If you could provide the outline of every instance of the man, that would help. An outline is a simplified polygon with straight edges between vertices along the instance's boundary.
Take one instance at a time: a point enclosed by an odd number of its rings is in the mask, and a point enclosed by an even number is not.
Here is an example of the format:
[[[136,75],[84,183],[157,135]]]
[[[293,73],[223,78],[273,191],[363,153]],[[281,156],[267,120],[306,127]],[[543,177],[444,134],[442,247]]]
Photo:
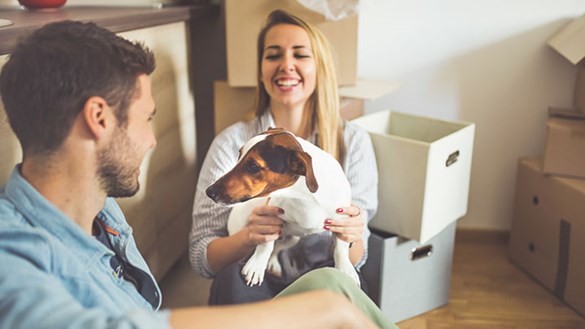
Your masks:
[[[390,326],[371,302],[350,280],[332,270],[316,272],[300,280],[280,297],[267,302],[219,308],[204,307],[157,311],[161,303],[160,290],[136,245],[124,216],[113,198],[133,196],[138,190],[139,167],[144,155],[157,144],[150,124],[156,111],[149,76],[155,68],[154,57],[150,51],[91,23],[65,21],[46,25],[19,43],[0,73],[0,92],[10,124],[22,147],[24,160],[16,166],[7,184],[0,192],[0,328],[234,328],[374,328],[373,320],[383,327]],[[324,286],[347,295],[320,290]],[[361,311],[348,300],[360,306]]]

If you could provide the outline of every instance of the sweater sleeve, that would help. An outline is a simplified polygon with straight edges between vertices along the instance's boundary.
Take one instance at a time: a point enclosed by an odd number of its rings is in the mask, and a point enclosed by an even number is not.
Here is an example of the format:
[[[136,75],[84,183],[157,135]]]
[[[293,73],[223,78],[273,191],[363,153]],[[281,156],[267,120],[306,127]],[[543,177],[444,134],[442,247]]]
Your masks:
[[[348,122],[345,131],[346,155],[344,163],[344,170],[352,188],[352,203],[360,208],[365,215],[366,222],[368,222],[376,215],[378,204],[378,172],[375,155],[370,137],[366,131]],[[355,267],[360,268],[366,263],[368,251],[366,246],[371,232],[366,225],[362,238],[364,242],[365,251],[364,256],[360,262]]]
[[[235,165],[237,161],[238,149],[245,140],[245,135],[242,131],[244,123],[239,123],[225,130],[215,138],[210,147],[201,168],[196,188],[192,214],[192,227],[189,239],[189,257],[192,268],[199,274],[210,279],[216,274],[209,268],[207,257],[207,248],[210,242],[216,238],[227,236],[227,224],[230,208],[218,205],[206,196],[205,189]]]

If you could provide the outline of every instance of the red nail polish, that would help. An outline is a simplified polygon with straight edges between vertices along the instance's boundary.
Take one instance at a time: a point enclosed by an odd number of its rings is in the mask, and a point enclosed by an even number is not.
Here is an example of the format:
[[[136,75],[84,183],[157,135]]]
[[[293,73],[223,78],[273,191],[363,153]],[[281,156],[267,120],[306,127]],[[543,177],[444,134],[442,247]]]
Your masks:
[[[278,212],[281,214],[284,214],[284,209],[280,208],[279,208]]]
[[[337,208],[336,211],[338,213],[342,213],[343,211],[343,209],[341,208]]]
[[[330,226],[329,225],[325,225],[323,228],[326,230],[330,230]]]
[[[323,222],[326,224],[331,224],[332,222],[332,220],[328,219],[327,219]]]

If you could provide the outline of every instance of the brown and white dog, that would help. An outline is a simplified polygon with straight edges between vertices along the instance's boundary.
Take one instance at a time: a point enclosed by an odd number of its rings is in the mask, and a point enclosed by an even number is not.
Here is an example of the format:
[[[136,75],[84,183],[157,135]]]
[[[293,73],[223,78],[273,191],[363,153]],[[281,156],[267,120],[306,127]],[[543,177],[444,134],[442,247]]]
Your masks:
[[[241,148],[238,162],[232,169],[207,188],[206,193],[211,199],[220,204],[233,206],[228,221],[228,232],[232,235],[244,227],[253,208],[266,204],[270,196],[270,204],[284,209],[284,214],[280,216],[284,222],[281,237],[277,240],[257,245],[255,251],[244,266],[242,272],[249,286],[262,284],[266,270],[277,276],[281,276],[282,272],[278,257],[280,251],[294,246],[302,236],[323,231],[324,220],[328,218],[335,219],[347,217],[336,213],[336,208],[351,206],[351,190],[350,185],[338,161],[332,156],[316,146],[282,129],[269,129],[269,130],[252,138]],[[337,237],[334,252],[335,267],[348,275],[359,285],[359,278],[349,258],[349,244]]]

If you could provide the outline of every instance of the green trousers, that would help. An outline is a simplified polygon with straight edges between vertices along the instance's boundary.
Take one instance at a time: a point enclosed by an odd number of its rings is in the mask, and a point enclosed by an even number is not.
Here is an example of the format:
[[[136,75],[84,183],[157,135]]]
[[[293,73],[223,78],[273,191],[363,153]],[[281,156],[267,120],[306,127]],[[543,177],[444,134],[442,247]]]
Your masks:
[[[369,318],[381,328],[386,329],[399,328],[389,321],[373,301],[346,275],[340,271],[334,268],[327,267],[314,270],[309,272],[298,279],[276,296],[276,298],[283,296],[310,291],[319,290],[327,290],[344,295],[357,307],[363,311]]]

